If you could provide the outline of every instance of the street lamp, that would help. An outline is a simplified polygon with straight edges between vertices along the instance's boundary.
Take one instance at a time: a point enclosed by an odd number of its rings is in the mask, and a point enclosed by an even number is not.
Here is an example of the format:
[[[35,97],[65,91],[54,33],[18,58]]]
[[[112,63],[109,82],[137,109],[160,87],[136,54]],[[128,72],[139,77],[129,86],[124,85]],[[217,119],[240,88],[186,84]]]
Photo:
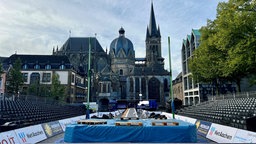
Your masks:
[[[141,103],[142,99],[142,94],[141,93],[139,94],[140,102],[139,101],[140,105],[139,104],[140,108],[140,113],[141,111],[142,101]]]
[[[141,93],[139,94],[140,100],[141,102],[142,100],[142,94]]]

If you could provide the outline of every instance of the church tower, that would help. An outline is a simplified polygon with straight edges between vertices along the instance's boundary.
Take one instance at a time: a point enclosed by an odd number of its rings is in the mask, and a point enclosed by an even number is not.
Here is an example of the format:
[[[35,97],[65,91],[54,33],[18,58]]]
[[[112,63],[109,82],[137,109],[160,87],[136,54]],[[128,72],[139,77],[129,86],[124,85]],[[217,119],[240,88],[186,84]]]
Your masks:
[[[145,39],[146,45],[146,65],[149,67],[159,67],[164,68],[164,58],[162,58],[161,51],[161,37],[159,25],[157,29],[153,5],[153,3],[151,3],[151,9],[149,25],[147,26],[146,35],[146,41]]]

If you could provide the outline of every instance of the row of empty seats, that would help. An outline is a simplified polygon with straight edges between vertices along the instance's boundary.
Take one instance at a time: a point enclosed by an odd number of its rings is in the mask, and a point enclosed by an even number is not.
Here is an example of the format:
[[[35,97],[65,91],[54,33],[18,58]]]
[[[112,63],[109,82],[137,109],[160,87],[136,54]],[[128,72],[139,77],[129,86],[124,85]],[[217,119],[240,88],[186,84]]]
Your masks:
[[[234,99],[229,99],[210,101],[201,103],[197,105],[186,107],[176,111],[180,115],[186,116],[197,119],[211,122],[220,124],[248,130],[246,122],[248,118],[256,117],[256,98],[238,98]]]
[[[55,103],[47,103],[38,101],[34,101],[16,100],[15,101],[11,100],[0,100],[0,132],[13,129],[15,128],[19,128],[31,125],[39,124],[58,120],[77,116],[84,115],[85,115],[86,111],[86,109],[84,105],[66,105]]]

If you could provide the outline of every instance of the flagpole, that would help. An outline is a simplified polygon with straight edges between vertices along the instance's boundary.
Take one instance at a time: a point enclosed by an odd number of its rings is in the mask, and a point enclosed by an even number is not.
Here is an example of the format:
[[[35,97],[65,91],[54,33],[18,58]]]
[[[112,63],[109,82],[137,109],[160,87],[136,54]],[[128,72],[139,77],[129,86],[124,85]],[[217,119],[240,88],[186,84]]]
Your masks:
[[[170,76],[170,96],[172,101],[171,104],[172,114],[174,120],[175,118],[174,110],[175,111],[174,101],[172,87],[172,69],[171,60],[171,56],[170,41],[170,37],[168,37],[168,46],[169,58],[169,62]]]
[[[90,106],[89,97],[90,97],[90,93],[91,87],[90,89],[91,85],[90,87],[91,81],[91,67],[90,69],[91,61],[91,49],[90,36],[89,38],[89,52],[88,61],[88,65],[87,80],[87,84],[88,82],[87,87],[87,99],[86,114],[86,119],[90,119],[90,109],[89,111]]]

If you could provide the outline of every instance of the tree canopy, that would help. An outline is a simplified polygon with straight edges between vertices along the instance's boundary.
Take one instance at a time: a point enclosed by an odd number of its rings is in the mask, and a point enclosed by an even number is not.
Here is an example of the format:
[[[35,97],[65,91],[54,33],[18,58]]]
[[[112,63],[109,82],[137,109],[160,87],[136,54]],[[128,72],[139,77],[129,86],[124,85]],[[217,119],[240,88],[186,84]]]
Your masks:
[[[256,70],[256,6],[255,1],[241,0],[230,0],[227,2],[222,2],[218,4],[217,11],[217,15],[216,19],[212,21],[208,20],[207,26],[205,26],[200,29],[201,35],[200,44],[197,50],[196,48],[193,58],[190,61],[189,66],[193,75],[193,77],[200,81],[204,82],[219,79],[227,79],[236,82],[238,86],[238,90],[240,91],[240,82],[243,77],[254,75]]]

